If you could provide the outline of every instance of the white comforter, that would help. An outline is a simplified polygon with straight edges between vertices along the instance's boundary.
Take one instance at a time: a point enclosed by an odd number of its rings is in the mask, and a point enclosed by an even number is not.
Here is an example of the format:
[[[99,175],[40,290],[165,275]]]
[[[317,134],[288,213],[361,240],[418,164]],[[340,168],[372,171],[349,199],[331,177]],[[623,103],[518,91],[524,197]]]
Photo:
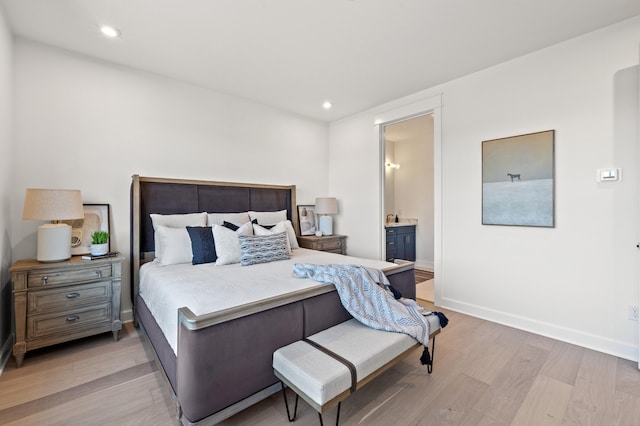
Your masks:
[[[358,258],[299,248],[294,250],[292,257],[288,260],[248,266],[237,264],[222,266],[211,264],[194,265],[182,264],[163,266],[156,262],[151,262],[143,265],[140,270],[140,282],[139,293],[156,320],[173,350],[177,355],[177,310],[182,307],[187,307],[196,315],[201,315],[295,291],[322,285],[310,279],[296,278],[293,274],[293,265],[297,263],[326,264],[356,264],[381,269],[394,265],[384,261]]]

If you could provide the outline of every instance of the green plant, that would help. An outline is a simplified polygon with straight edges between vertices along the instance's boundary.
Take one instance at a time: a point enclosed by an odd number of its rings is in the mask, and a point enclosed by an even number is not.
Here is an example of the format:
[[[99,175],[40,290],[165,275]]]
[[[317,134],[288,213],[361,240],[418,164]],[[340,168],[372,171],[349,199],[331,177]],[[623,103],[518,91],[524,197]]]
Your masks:
[[[106,231],[95,231],[92,235],[92,244],[106,244],[108,241],[109,237],[109,233]]]

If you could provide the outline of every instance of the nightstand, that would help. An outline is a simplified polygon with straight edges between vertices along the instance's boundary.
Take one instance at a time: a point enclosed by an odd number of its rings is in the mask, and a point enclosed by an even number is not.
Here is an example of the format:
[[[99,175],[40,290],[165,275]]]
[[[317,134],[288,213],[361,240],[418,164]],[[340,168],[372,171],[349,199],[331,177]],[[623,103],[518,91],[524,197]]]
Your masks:
[[[116,342],[122,325],[120,319],[121,265],[124,257],[120,256],[96,260],[82,260],[81,256],[74,256],[69,260],[61,262],[43,263],[33,259],[16,261],[10,268],[13,290],[15,325],[15,343],[13,347],[13,354],[16,360],[17,367],[21,367],[26,352],[35,349],[100,333],[111,331]]]
[[[335,253],[346,255],[346,236],[338,235],[325,236],[319,237],[309,235],[311,236],[298,236],[298,242],[300,246],[304,248]]]

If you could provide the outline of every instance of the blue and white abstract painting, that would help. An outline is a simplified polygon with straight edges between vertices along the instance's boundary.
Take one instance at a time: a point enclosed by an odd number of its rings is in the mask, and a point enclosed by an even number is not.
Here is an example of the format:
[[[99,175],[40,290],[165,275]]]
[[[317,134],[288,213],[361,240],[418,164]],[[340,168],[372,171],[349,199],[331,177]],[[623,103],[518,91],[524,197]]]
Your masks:
[[[482,223],[486,225],[503,225],[549,227],[554,227],[554,130],[486,141],[482,142]]]

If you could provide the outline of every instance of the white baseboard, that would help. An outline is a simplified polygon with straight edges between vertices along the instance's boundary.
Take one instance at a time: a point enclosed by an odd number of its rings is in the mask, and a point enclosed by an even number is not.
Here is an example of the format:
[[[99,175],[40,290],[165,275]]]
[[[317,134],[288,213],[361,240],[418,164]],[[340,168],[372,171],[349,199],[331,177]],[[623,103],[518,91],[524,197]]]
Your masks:
[[[133,313],[132,309],[128,309],[128,310],[121,311],[120,320],[124,323],[133,321]]]
[[[0,376],[6,366],[6,365],[12,354],[12,348],[14,340],[14,335],[11,333],[0,349]]]
[[[432,271],[434,270],[434,263],[433,261],[421,260],[419,259],[414,262],[415,263],[415,267],[421,269],[426,269]]]
[[[636,362],[638,362],[639,348],[628,343],[589,333],[533,319],[498,311],[448,298],[443,298],[439,302],[438,306],[458,312],[519,329],[540,335],[591,349]]]

